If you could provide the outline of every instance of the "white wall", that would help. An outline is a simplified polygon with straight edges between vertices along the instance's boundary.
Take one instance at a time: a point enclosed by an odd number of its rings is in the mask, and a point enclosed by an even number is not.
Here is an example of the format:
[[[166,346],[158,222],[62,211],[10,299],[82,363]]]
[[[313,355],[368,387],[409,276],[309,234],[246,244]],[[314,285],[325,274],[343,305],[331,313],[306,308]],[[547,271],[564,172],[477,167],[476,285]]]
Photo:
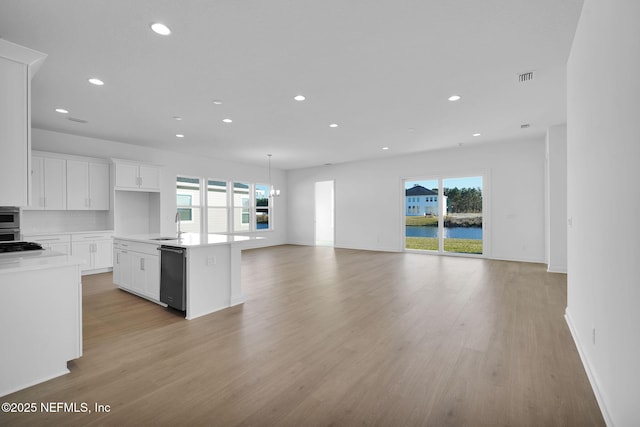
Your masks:
[[[175,181],[176,175],[200,176],[220,180],[264,183],[268,181],[268,171],[266,157],[264,167],[234,163],[229,161],[199,156],[195,156],[117,142],[79,136],[38,129],[32,129],[32,145],[34,150],[103,158],[111,158],[128,159],[163,166],[161,180],[161,232],[173,234],[176,228],[174,221],[176,209]],[[286,227],[287,221],[287,204],[286,173],[280,170],[272,169],[273,184],[282,190],[283,195],[275,199],[273,212],[275,228],[271,231],[255,233],[268,239],[263,242],[259,242],[255,245],[273,245],[285,243],[287,239]],[[49,217],[55,220],[55,215]],[[59,227],[54,223],[52,227]]]
[[[547,132],[546,143],[547,174],[546,178],[547,192],[546,227],[547,263],[549,272],[567,273],[567,149],[567,124],[550,127]]]
[[[335,180],[335,247],[390,251],[403,251],[403,219],[405,203],[402,179],[437,175],[454,176],[466,176],[485,172],[489,174],[485,187],[485,218],[491,246],[486,248],[487,256],[498,259],[545,262],[545,195],[545,142],[541,139],[461,147],[454,149],[433,151],[404,156],[288,171],[289,207],[289,241],[296,244],[313,245],[314,187],[316,181]]]
[[[640,268],[639,186],[640,180],[640,46],[640,2],[636,0],[585,0],[568,64],[568,213],[573,225],[568,230],[568,304],[566,316],[609,426],[640,426],[639,388],[640,381]],[[595,327],[595,344],[592,334]]]

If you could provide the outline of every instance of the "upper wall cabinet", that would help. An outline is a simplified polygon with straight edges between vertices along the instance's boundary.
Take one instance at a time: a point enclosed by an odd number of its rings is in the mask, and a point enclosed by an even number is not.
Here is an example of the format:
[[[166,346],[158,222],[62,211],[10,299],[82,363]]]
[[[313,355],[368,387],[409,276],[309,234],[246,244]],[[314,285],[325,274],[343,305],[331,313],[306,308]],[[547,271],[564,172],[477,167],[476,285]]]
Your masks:
[[[122,190],[147,191],[152,192],[160,191],[160,168],[159,166],[140,163],[117,159],[112,159],[115,167],[115,190]]]
[[[53,210],[110,210],[110,163],[105,159],[101,159],[35,151],[33,151],[31,163],[32,167],[32,196],[31,205],[24,209]]]
[[[31,128],[30,117],[30,85],[31,79],[45,60],[46,55],[1,39],[0,40],[0,147],[2,147],[2,164],[0,172],[0,206],[27,206],[30,198],[30,182],[31,178],[30,155],[31,146],[30,141]]]
[[[67,160],[67,210],[109,210],[110,205],[109,200],[109,166],[106,162],[104,163],[90,161],[72,160]]]
[[[32,159],[31,180],[32,184],[31,203],[28,209],[47,210],[65,210],[67,206],[67,174],[66,163],[65,159],[45,157],[33,154]]]

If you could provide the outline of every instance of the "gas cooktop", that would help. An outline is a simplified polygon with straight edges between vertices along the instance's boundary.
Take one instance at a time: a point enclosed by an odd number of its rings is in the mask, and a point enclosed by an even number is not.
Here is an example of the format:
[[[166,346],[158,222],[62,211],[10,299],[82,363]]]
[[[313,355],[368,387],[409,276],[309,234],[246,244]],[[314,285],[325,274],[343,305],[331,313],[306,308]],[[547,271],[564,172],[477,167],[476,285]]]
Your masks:
[[[0,253],[29,251],[40,250],[43,249],[41,245],[37,243],[33,242],[12,241],[10,242],[0,242]]]

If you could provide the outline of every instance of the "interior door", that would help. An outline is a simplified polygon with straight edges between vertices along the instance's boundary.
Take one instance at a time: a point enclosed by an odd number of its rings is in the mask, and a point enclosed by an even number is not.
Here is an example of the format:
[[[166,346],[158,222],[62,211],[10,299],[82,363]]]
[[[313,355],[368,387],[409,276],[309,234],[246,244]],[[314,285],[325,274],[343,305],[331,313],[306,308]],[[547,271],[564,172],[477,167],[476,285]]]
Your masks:
[[[334,226],[334,181],[323,181],[315,183],[315,246],[334,246],[334,237],[335,233]]]

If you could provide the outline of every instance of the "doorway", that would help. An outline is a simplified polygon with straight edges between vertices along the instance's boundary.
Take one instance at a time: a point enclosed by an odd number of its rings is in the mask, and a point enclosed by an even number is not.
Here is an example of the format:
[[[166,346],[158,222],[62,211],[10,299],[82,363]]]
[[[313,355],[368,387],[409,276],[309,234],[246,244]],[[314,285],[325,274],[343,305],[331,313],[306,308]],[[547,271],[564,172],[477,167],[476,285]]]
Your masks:
[[[474,256],[481,256],[485,253],[484,246],[485,241],[484,224],[483,197],[484,180],[482,175],[440,177],[404,181],[405,200],[404,205],[404,232],[405,250],[414,251],[429,251],[444,254],[462,254]]]
[[[334,181],[321,181],[315,183],[315,246],[325,246],[334,247]]]

